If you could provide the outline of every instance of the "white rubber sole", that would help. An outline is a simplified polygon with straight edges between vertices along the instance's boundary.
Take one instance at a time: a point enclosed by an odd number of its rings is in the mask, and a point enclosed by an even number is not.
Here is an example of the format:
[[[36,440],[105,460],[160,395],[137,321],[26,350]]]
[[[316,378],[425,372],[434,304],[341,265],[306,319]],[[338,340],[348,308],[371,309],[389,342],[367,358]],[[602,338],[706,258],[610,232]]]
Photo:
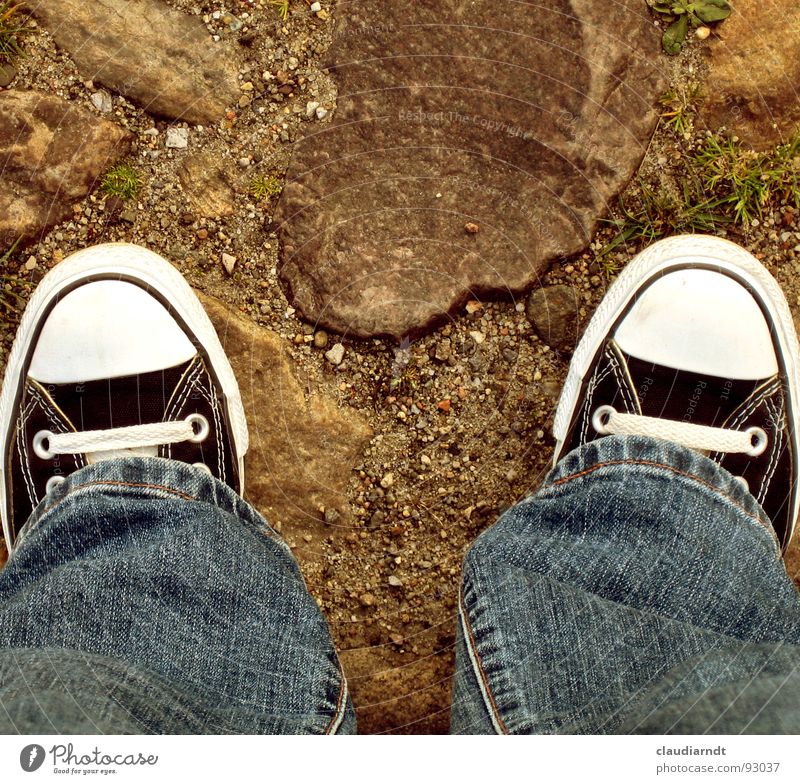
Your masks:
[[[41,323],[59,297],[88,278],[120,279],[134,282],[154,292],[169,305],[197,345],[202,347],[221,388],[228,411],[241,482],[240,493],[244,483],[244,457],[248,448],[248,432],[244,410],[235,376],[210,319],[189,285],[178,271],[164,259],[143,247],[127,243],[109,243],[91,247],[75,253],[60,263],[43,278],[31,297],[25,310],[7,363],[0,401],[0,443],[5,451],[0,462],[0,510],[5,538],[10,551],[11,539],[7,508],[7,468],[6,459],[11,427],[14,420],[19,392]]]
[[[788,385],[789,403],[788,409],[794,419],[792,429],[794,454],[800,456],[800,435],[798,431],[798,407],[800,403],[800,350],[792,316],[782,290],[767,269],[746,250],[727,240],[706,235],[681,235],[656,242],[636,256],[625,268],[611,286],[592,317],[573,355],[554,419],[553,431],[556,442],[554,465],[561,459],[565,440],[582,390],[584,379],[597,352],[612,328],[637,295],[650,280],[673,269],[694,265],[701,265],[727,273],[744,284],[756,297],[769,315]],[[799,483],[795,480],[792,492],[792,521],[797,520]],[[786,541],[790,542],[795,523]]]

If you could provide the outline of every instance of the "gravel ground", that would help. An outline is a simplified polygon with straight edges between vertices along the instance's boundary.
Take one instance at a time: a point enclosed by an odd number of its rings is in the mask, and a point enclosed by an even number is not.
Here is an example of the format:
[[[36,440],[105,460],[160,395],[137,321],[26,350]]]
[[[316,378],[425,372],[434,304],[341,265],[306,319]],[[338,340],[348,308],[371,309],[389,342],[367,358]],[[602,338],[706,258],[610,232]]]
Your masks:
[[[285,24],[270,9],[251,2],[245,28],[232,33],[217,4],[173,0],[170,5],[209,16],[209,28],[218,35],[252,35],[250,65],[241,76],[242,94],[257,96],[217,128],[190,131],[187,151],[164,149],[165,124],[114,95],[113,118],[138,136],[133,159],[145,182],[136,203],[110,207],[98,191],[76,207],[74,218],[56,227],[42,242],[15,255],[10,270],[34,285],[56,262],[89,243],[119,240],[141,243],[169,258],[193,285],[283,336],[300,375],[321,376],[341,401],[361,411],[376,433],[349,481],[349,499],[356,524],[342,536],[333,517],[330,535],[322,539],[296,526],[283,530],[304,568],[309,587],[329,618],[357,704],[361,732],[440,732],[447,731],[459,569],[466,547],[505,509],[537,487],[552,458],[551,419],[570,357],[539,340],[525,312],[525,301],[472,302],[435,333],[400,347],[380,340],[345,342],[344,359],[336,366],[324,354],[337,341],[301,321],[288,302],[276,279],[278,243],[271,220],[275,199],[259,202],[247,192],[254,174],[283,176],[294,141],[307,123],[326,122],[306,115],[309,100],[333,110],[336,96],[332,81],[320,68],[320,58],[330,41],[335,19],[319,20],[300,2]],[[796,318],[800,313],[800,218],[783,206],[746,232],[730,231],[727,236],[748,248],[767,265],[783,286]],[[600,256],[613,231],[602,228],[584,254],[554,263],[541,282],[573,286],[581,302],[576,322],[585,323],[614,275],[637,250],[635,246]],[[89,107],[95,87],[84,83],[67,56],[57,51],[48,35],[40,29],[27,38],[28,56],[20,64],[17,86],[43,89]],[[178,174],[186,156],[201,153],[231,180],[231,216],[215,221],[198,218]],[[645,178],[669,178],[673,161],[702,140],[703,128],[683,139],[662,124],[641,167]],[[702,67],[693,48],[675,61],[676,80],[694,80]],[[286,71],[296,83],[293,97],[272,91],[262,72]],[[0,365],[13,340],[13,319],[3,321],[0,339]],[[231,275],[221,264],[223,252],[237,258]],[[790,557],[790,573],[800,581],[800,558]]]

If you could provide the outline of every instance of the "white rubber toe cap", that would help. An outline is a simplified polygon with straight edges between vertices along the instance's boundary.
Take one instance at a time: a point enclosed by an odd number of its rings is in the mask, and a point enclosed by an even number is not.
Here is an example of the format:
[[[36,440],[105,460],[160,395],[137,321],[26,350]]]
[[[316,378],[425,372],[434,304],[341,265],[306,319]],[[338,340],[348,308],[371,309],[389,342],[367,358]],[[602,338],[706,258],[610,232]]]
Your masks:
[[[643,291],[617,329],[615,339],[624,352],[638,359],[668,367],[727,379],[756,380],[770,378],[778,372],[779,368],[769,327],[756,301],[745,288],[728,276],[711,270],[689,268],[668,273]]]
[[[162,304],[137,285],[119,280],[102,280],[82,285],[62,298],[47,317],[37,342],[28,373],[30,377],[44,384],[76,383],[152,372],[182,364],[197,355],[197,349]]]

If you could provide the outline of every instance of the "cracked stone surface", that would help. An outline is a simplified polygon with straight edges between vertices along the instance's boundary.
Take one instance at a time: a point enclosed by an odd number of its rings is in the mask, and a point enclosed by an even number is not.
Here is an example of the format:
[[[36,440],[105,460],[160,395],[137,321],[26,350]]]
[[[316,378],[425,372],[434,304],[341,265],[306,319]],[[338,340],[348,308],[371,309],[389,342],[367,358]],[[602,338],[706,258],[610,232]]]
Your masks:
[[[202,302],[217,331],[238,380],[248,422],[250,445],[245,464],[245,498],[285,535],[323,529],[321,508],[335,510],[343,526],[350,521],[349,505],[345,493],[350,471],[372,435],[368,424],[355,410],[341,406],[321,388],[307,389],[297,376],[277,334],[254,324],[211,297],[201,296]]]
[[[800,8],[795,0],[765,0],[757,4],[737,3],[731,16],[717,29],[708,49],[709,68],[701,117],[711,131],[724,126],[735,133],[746,144],[760,150],[789,140],[800,128]]]
[[[219,119],[238,96],[236,65],[226,45],[212,40],[199,18],[176,11],[158,0],[30,0],[27,5],[38,20],[50,33],[58,46],[70,54],[85,79],[94,81],[135,101],[152,114],[199,124],[209,124]]]
[[[91,191],[104,171],[129,150],[132,136],[115,124],[98,118],[88,111],[77,107],[58,97],[34,91],[5,91],[0,94],[0,248],[6,248],[22,237],[26,243],[37,240],[45,231],[72,214],[72,205]]]
[[[364,0],[350,4],[328,55],[340,97],[333,119],[313,128],[297,146],[277,215],[283,241],[281,280],[291,299],[307,319],[353,337],[419,335],[471,297],[520,292],[532,286],[549,261],[584,249],[600,216],[637,169],[657,119],[655,105],[666,84],[657,31],[644,5],[636,0],[604,5],[591,0],[556,0],[545,8],[518,3],[423,0],[410,5]]]

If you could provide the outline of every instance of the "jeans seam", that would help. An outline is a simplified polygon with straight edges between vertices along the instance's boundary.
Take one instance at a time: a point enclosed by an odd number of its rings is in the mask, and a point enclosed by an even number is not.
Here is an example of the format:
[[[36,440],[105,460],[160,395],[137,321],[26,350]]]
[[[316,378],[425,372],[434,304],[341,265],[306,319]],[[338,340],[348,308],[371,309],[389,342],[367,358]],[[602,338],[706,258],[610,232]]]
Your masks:
[[[48,513],[66,500],[76,491],[85,488],[95,486],[117,486],[150,489],[164,491],[182,498],[188,501],[193,501],[198,500],[193,496],[167,486],[147,483],[128,482],[117,480],[96,480],[73,486],[65,496],[44,509],[42,512],[42,516]]]
[[[772,534],[772,538],[775,539],[775,535],[771,525],[767,524],[758,516],[753,514],[732,497],[714,485],[693,474],[683,471],[673,466],[656,461],[625,459],[600,462],[575,474],[563,477],[550,483],[549,487],[555,487],[563,485],[571,481],[582,478],[604,467],[620,465],[639,465],[664,469],[694,481],[717,494],[733,505],[747,517],[756,522],[763,528]],[[547,486],[542,489],[547,490]]]
[[[152,489],[166,492],[188,501],[198,501],[195,497],[172,488],[166,486],[147,483],[126,482],[117,480],[96,480],[73,486],[64,496],[45,508],[38,514],[29,518],[20,530],[14,545],[15,549],[30,535],[33,530],[38,528],[47,515],[71,497],[75,491],[88,487],[105,485]]]
[[[477,674],[483,686],[482,691],[488,701],[487,707],[492,715],[494,723],[500,734],[510,734],[508,729],[500,714],[499,708],[492,691],[476,644],[473,630],[469,621],[467,610],[464,604],[463,589],[459,593],[459,601],[460,613],[467,636],[466,645],[473,655],[469,657],[474,664]]]
[[[328,735],[336,733],[342,721],[344,715],[345,697],[347,690],[347,686],[346,679],[340,665],[339,666],[340,684],[337,704],[334,713],[325,729],[324,734]]]

